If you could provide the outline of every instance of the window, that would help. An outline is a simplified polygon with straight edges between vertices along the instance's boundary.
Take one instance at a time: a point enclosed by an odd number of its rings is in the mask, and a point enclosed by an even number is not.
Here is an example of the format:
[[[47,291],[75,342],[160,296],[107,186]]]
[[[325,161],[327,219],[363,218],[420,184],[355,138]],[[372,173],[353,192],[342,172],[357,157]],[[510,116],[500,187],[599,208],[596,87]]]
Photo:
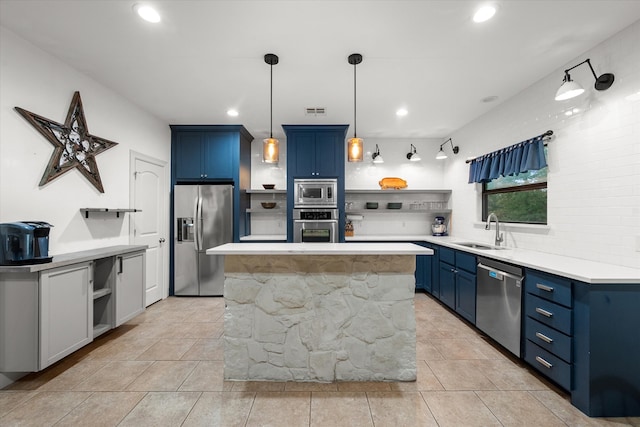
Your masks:
[[[512,176],[500,177],[483,184],[483,222],[490,212],[494,212],[501,222],[540,224],[547,224],[547,166],[542,169],[522,173]]]

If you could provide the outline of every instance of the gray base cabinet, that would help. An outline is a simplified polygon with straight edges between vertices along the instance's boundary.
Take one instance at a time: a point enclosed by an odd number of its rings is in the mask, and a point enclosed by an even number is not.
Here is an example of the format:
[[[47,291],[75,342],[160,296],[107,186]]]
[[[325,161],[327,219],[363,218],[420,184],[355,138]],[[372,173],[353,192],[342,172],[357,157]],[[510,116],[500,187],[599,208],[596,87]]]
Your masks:
[[[62,266],[56,266],[55,260],[49,265],[20,268],[0,268],[0,372],[33,372],[42,370],[91,342],[99,335],[131,319],[145,310],[145,250],[127,251],[125,247],[118,255],[100,256],[100,250],[88,251],[97,253],[95,259],[82,253],[74,254],[80,262],[61,262]],[[102,253],[113,253],[106,250]]]

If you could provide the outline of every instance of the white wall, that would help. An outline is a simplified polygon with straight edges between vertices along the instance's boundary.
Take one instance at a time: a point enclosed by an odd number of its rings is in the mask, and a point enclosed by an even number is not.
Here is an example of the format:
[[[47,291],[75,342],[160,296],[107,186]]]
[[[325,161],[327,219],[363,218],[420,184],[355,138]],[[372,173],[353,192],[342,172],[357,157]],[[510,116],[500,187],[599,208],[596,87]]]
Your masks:
[[[54,225],[50,235],[50,253],[57,254],[117,244],[129,244],[129,215],[100,214],[85,220],[78,209],[86,207],[129,208],[129,154],[133,150],[170,163],[170,130],[167,124],[146,113],[119,95],[39,49],[4,28],[0,28],[0,151],[0,222],[27,220],[42,220]],[[120,144],[95,157],[105,192],[101,193],[76,170],[69,171],[42,187],[38,185],[52,154],[54,147],[14,110],[16,106],[58,122],[64,122],[74,91],[80,92],[89,129],[92,134],[114,141]]]
[[[548,227],[512,228],[506,233],[507,245],[639,268],[640,264],[640,48],[640,20],[615,36],[586,52],[579,54],[571,61],[483,116],[455,132],[452,137],[461,150],[459,156],[445,160],[444,185],[453,189],[453,234],[492,243],[494,233],[487,231],[478,223],[481,219],[481,188],[479,184],[468,184],[468,166],[464,160],[538,135],[551,128],[556,135],[548,145]],[[608,72],[615,74],[615,83],[606,91],[594,91],[594,79],[586,64],[571,71],[572,78],[585,87],[586,92],[580,97],[560,102],[554,100],[555,93],[561,82],[564,70],[589,57],[598,75]]]
[[[363,162],[345,162],[345,188],[350,189],[380,189],[378,182],[385,177],[399,177],[405,179],[408,183],[408,188],[415,189],[443,189],[443,162],[435,159],[437,153],[442,140],[438,139],[398,138],[368,138],[363,134],[365,154]],[[286,189],[286,141],[280,141],[280,161],[278,165],[267,164],[262,162],[262,141],[255,140],[252,144],[252,188],[261,189],[263,183],[271,183],[276,184],[276,188]],[[419,162],[409,162],[406,157],[412,143],[423,160]],[[377,143],[385,163],[381,164],[372,164],[371,155]],[[345,142],[345,157],[346,155],[346,140]]]

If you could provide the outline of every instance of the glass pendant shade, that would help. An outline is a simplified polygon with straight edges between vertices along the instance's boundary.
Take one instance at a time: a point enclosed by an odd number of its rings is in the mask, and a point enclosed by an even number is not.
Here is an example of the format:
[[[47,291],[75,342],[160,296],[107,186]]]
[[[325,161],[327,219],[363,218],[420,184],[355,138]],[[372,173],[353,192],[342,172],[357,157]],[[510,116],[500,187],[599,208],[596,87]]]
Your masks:
[[[574,81],[569,78],[569,80],[563,82],[563,83],[558,90],[555,97],[555,100],[558,101],[566,100],[580,95],[584,92],[584,90],[581,85]]]
[[[271,137],[263,140],[263,161],[266,163],[279,163],[279,141],[276,139]]]
[[[363,141],[361,138],[353,137],[348,140],[348,162],[361,162],[363,159]]]
[[[441,160],[446,159],[448,157],[445,152],[441,149],[440,150],[436,155],[436,159]]]

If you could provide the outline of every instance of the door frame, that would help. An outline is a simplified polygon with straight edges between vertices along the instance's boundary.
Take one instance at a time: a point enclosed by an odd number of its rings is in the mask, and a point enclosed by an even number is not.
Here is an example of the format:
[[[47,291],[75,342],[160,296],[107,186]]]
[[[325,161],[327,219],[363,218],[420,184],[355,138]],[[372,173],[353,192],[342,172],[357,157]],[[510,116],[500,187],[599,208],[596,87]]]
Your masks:
[[[164,172],[163,177],[165,191],[162,194],[163,199],[162,201],[163,209],[161,209],[160,216],[166,238],[164,243],[166,248],[163,252],[162,291],[161,299],[167,298],[169,294],[169,248],[171,240],[170,238],[169,221],[168,217],[169,213],[169,199],[170,169],[167,168],[168,162],[130,149],[129,196],[129,206],[134,206],[135,200],[135,164],[136,160],[141,160],[162,167]],[[134,245],[134,220],[130,217],[129,224],[129,243]]]

